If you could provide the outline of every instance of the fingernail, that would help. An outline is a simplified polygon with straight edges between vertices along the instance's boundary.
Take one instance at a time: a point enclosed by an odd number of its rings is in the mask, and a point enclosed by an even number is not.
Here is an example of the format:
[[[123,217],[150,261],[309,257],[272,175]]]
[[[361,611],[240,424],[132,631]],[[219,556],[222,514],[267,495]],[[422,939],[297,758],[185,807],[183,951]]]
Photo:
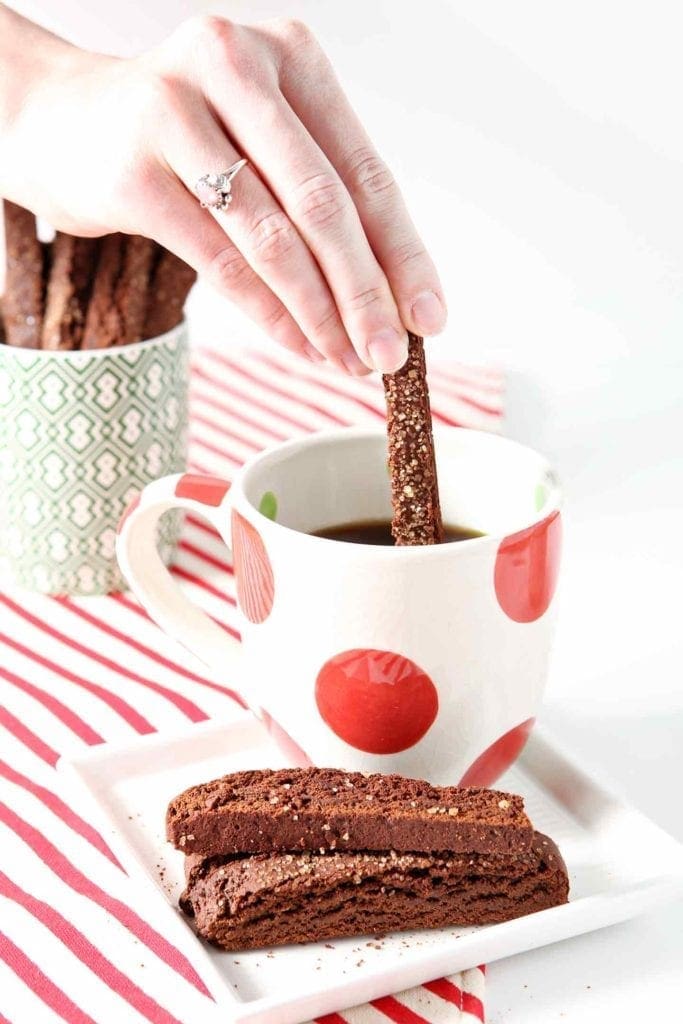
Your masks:
[[[303,352],[311,362],[318,364],[322,363],[326,361],[324,356],[310,344],[306,343],[303,347]]]
[[[387,327],[373,334],[368,341],[368,352],[374,366],[379,371],[385,373],[395,372],[404,364],[408,353],[408,340],[406,334],[401,334],[392,327]]]
[[[427,335],[437,334],[443,327],[445,322],[445,308],[437,295],[432,291],[424,291],[417,296],[412,305],[411,312],[413,320],[420,334]]]
[[[354,376],[363,376],[370,372],[369,368],[365,366],[355,353],[352,353],[341,357],[341,362],[348,373]]]

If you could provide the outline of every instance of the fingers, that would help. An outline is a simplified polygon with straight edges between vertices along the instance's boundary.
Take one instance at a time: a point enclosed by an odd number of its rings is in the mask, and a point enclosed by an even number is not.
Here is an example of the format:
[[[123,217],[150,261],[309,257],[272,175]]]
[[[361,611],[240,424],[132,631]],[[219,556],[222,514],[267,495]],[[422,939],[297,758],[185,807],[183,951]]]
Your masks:
[[[224,32],[216,25],[201,74],[202,87],[240,153],[247,154],[309,248],[325,278],[355,350],[366,365],[388,373],[403,365],[407,354],[407,336],[388,281],[373,252],[351,196],[336,171],[271,80],[254,78],[254,56],[240,31],[225,23]]]
[[[300,63],[285,60],[281,66],[280,83],[284,96],[337,171],[353,199],[369,242],[388,280],[398,305],[402,321],[411,331],[420,335],[432,335],[443,329],[446,318],[446,304],[436,270],[409,216],[399,189],[389,169],[380,158],[339,84],[331,66],[316,43],[311,41],[313,56],[303,74]],[[311,79],[315,75],[314,89]]]
[[[446,323],[446,304],[436,269],[409,216],[403,198],[389,170],[377,154],[360,125],[358,133],[336,134],[329,129],[335,121],[339,122],[337,115],[320,117],[320,110],[301,111],[317,140],[337,169],[355,204],[370,244],[389,282],[403,322],[409,329],[420,336],[438,334]]]
[[[233,201],[228,210],[217,214],[214,223],[226,233],[254,271],[288,310],[314,349],[338,367],[356,375],[369,372],[354,351],[338,312],[334,298],[310,250],[269,190],[250,166],[245,166],[233,181]],[[164,158],[190,191],[202,173],[225,170],[240,157],[206,107],[201,103],[195,107],[191,119],[179,113],[165,140]]]
[[[175,177],[168,173],[165,179],[155,185],[157,194],[148,219],[151,235],[167,248],[175,253],[238,306],[271,337],[284,347],[315,362],[321,359],[287,309],[255,272],[214,220],[183,187]]]

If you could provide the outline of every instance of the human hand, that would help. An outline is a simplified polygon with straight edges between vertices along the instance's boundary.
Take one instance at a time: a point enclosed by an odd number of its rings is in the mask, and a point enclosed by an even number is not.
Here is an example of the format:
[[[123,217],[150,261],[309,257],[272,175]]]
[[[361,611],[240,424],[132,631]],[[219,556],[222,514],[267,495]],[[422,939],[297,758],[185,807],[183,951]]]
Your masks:
[[[351,374],[397,370],[407,355],[406,328],[423,336],[439,332],[445,321],[445,304],[436,271],[408,216],[399,190],[350,106],[323,51],[305,25],[284,19],[249,28],[217,17],[205,16],[186,22],[159,47],[135,59],[120,60],[80,51],[46,34],[45,54],[36,42],[31,59],[39,71],[14,106],[6,103],[0,136],[0,191],[40,214],[61,230],[84,235],[118,231],[151,236],[181,257],[247,313],[277,342],[316,361],[324,358]],[[233,203],[225,214],[202,210],[193,190],[200,175],[224,170],[243,155],[250,161],[233,181]]]

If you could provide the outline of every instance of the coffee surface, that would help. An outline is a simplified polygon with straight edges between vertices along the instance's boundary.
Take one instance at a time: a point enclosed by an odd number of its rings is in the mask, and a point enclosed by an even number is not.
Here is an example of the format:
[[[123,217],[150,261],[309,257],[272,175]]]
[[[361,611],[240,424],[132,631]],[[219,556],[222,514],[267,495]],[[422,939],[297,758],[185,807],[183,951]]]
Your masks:
[[[315,537],[360,544],[386,546],[394,546],[395,542],[391,530],[391,520],[359,520],[325,528],[311,533]],[[469,528],[452,525],[444,524],[444,543],[458,542],[483,536],[483,533]]]

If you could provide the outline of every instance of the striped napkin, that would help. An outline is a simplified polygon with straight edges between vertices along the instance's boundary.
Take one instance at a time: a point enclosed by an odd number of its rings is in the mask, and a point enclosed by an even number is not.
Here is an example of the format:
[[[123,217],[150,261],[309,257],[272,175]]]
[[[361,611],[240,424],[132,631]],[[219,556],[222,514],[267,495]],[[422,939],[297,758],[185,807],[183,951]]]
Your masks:
[[[129,594],[74,600],[0,590],[0,1024],[140,1024],[195,1024],[210,1015],[211,995],[185,956],[161,933],[103,838],[70,800],[70,792],[54,769],[58,759],[103,742],[117,742],[217,716],[226,721],[246,714],[231,688],[215,682],[196,659],[163,635]],[[271,350],[239,353],[199,349],[193,363],[190,469],[229,478],[244,461],[267,444],[333,425],[382,423],[383,397],[378,380],[348,380]],[[440,1021],[461,1024],[483,1021],[484,969],[479,967],[321,1019],[324,1024],[421,1024]],[[204,521],[188,516],[173,573],[192,598],[237,637],[234,582],[224,546]],[[502,419],[503,379],[497,372],[449,364],[435,367],[430,377],[435,422],[498,430]]]

